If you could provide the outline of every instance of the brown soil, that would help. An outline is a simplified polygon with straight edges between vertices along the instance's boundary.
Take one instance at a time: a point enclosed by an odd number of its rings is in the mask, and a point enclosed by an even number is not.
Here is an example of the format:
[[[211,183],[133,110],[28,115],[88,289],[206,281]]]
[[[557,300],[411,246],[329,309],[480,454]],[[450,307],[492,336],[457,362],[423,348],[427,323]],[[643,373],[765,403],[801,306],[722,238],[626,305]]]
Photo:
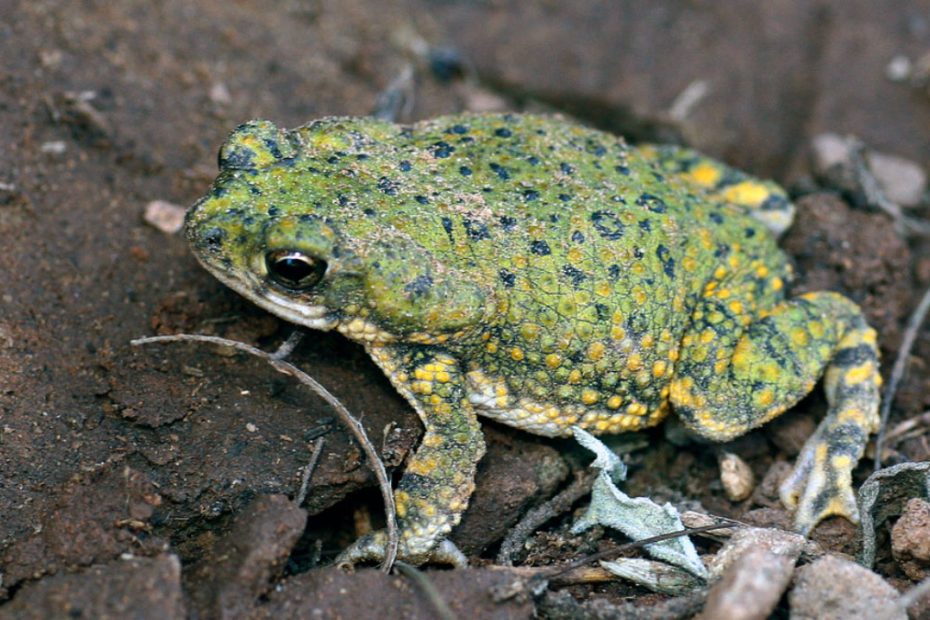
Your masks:
[[[356,492],[373,484],[361,453],[324,404],[260,362],[202,345],[130,348],[134,336],[181,332],[210,333],[275,347],[291,329],[235,296],[198,267],[180,236],[161,232],[143,221],[144,207],[154,199],[188,205],[205,190],[215,170],[215,150],[229,130],[248,118],[265,117],[290,127],[324,115],[364,114],[407,62],[417,66],[416,99],[404,121],[470,108],[557,109],[637,139],[680,139],[738,166],[808,192],[813,187],[807,153],[811,137],[823,131],[854,134],[878,149],[930,165],[930,104],[925,85],[890,82],[884,70],[895,54],[916,58],[930,50],[930,0],[901,0],[893,9],[864,0],[681,2],[345,0],[102,2],[0,0],[0,124],[6,139],[0,153],[0,544],[0,617],[311,617],[376,617],[389,607],[405,617],[431,617],[434,612],[414,582],[369,572],[347,577],[324,565],[356,535],[354,526],[379,513],[376,494]],[[907,315],[930,280],[930,245],[904,242],[886,217],[818,193],[800,201],[800,221],[784,242],[800,268],[797,289],[837,289],[861,303],[878,329],[886,359],[893,360]],[[728,447],[749,462],[761,487],[744,503],[729,502],[720,487],[715,451],[697,443],[673,448],[658,431],[644,436],[649,447],[633,454],[629,492],[769,524],[785,522],[768,469],[792,457],[824,406],[814,395],[772,428],[741,439]],[[527,509],[551,496],[586,460],[569,445],[489,426],[489,452],[482,465],[476,498],[455,538],[477,566],[486,565],[500,539]],[[360,349],[334,335],[313,334],[292,358],[358,414],[391,466],[399,466],[420,437],[417,419]],[[466,573],[428,573],[458,614],[529,618],[534,604],[525,596],[489,598],[488,590],[512,583],[504,572],[478,568]],[[921,333],[893,412],[892,426],[930,406],[930,337]],[[556,563],[615,543],[564,534],[569,514],[529,541],[529,559]],[[632,599],[647,607],[658,599],[626,584],[573,587],[575,598]],[[855,553],[854,528],[836,519],[819,528],[814,537],[830,549]],[[326,439],[305,505],[293,505],[315,437]],[[673,113],[675,97],[698,79],[708,91],[687,114]],[[898,460],[930,458],[925,434],[892,446]],[[906,584],[886,541],[877,564],[882,575]],[[420,42],[433,49],[432,64],[412,51]]]

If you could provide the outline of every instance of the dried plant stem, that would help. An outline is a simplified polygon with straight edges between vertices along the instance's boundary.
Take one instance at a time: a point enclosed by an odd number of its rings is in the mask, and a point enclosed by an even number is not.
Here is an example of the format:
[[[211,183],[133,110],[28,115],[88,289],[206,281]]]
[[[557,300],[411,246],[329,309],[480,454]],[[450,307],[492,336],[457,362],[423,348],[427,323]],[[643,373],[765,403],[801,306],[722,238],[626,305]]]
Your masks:
[[[590,492],[594,480],[598,474],[597,470],[587,469],[566,488],[548,501],[530,511],[512,528],[505,538],[496,557],[496,562],[501,565],[508,566],[513,565],[513,556],[529,535],[544,523],[568,510],[577,500]]]
[[[294,501],[298,506],[302,506],[306,498],[312,473],[315,469],[321,454],[323,446],[326,438],[320,437],[314,441],[310,459],[304,470],[302,476],[301,485]]]

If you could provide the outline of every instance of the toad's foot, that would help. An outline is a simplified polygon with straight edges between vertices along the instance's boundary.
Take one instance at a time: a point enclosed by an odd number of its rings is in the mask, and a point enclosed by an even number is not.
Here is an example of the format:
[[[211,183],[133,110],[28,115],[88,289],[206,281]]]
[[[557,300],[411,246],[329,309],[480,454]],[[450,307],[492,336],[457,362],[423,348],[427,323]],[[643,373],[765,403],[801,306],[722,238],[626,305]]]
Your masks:
[[[413,565],[420,565],[429,563],[450,565],[456,568],[467,568],[467,560],[463,553],[447,538],[434,547],[426,549],[412,549],[402,539],[398,546],[398,559]],[[350,568],[361,562],[383,562],[386,554],[388,539],[385,531],[379,531],[360,538],[337,557],[336,565],[343,568]]]
[[[788,508],[797,508],[793,529],[806,536],[824,518],[835,515],[844,517],[854,523],[859,522],[859,512],[852,486],[852,470],[857,462],[848,454],[831,455],[827,443],[822,436],[827,433],[816,432],[808,441],[801,453],[792,472],[779,488],[781,500]]]

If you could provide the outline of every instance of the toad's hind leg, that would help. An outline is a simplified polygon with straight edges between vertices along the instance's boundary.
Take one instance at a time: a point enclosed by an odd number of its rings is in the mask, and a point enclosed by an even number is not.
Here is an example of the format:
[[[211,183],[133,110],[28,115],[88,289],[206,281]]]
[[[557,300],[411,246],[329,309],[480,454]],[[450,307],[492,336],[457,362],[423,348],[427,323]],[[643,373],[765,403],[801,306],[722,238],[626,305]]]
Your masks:
[[[665,174],[684,183],[686,187],[695,188],[703,192],[711,199],[743,208],[778,237],[790,226],[794,216],[795,209],[785,191],[777,184],[771,181],[758,179],[690,149],[675,145],[646,145],[639,148],[640,152],[649,159]]]
[[[869,434],[877,430],[880,382],[876,334],[867,324],[858,306],[839,294],[816,291],[782,303],[764,317],[748,325],[743,333],[733,339],[703,323],[695,334],[686,337],[670,392],[672,404],[685,425],[697,434],[716,441],[726,441],[774,418],[807,394],[825,369],[825,390],[829,405],[828,413],[804,447],[792,473],[779,490],[783,501],[790,507],[796,507],[795,528],[805,534],[827,515],[841,515],[855,522],[859,517],[852,486],[851,472],[864,451]]]

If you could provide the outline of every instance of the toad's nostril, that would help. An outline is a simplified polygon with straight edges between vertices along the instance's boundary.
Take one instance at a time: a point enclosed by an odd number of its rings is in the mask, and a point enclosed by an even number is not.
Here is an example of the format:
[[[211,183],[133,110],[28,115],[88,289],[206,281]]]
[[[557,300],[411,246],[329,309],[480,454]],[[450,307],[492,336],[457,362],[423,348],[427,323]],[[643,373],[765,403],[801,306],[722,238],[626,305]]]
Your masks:
[[[218,227],[214,227],[205,231],[201,238],[205,246],[211,249],[219,249],[223,244],[223,243],[226,238],[226,231]]]

